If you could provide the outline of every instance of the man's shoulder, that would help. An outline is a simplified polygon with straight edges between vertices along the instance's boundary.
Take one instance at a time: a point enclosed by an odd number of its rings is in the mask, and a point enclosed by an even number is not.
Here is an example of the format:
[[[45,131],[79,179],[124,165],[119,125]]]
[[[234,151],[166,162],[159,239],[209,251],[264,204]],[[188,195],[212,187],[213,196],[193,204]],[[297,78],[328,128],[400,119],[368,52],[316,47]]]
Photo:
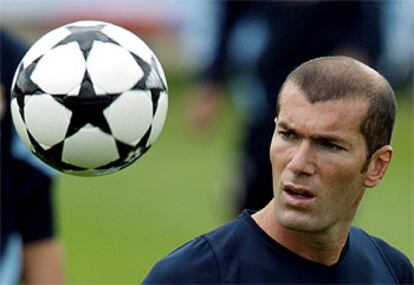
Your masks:
[[[230,240],[234,230],[237,226],[239,220],[234,220],[192,240],[179,247],[155,264],[143,282],[143,284],[192,283],[221,283],[219,253],[223,245],[223,241],[227,240],[227,244],[231,243]]]
[[[214,253],[209,243],[204,236],[200,236],[179,247],[155,264],[143,282],[143,284],[184,283],[193,283],[198,281],[205,283],[209,281],[212,282],[219,282],[219,277],[216,263]],[[197,274],[197,276],[192,275]]]
[[[413,283],[414,279],[414,272],[413,267],[408,257],[399,250],[389,244],[383,240],[379,238],[369,234],[363,230],[356,227],[352,227],[351,231],[351,235],[353,235],[353,240],[359,245],[358,248],[362,253],[365,250],[369,251],[370,248],[376,251],[389,268],[395,275],[398,280],[402,283]],[[367,252],[371,256],[372,258],[372,252]]]

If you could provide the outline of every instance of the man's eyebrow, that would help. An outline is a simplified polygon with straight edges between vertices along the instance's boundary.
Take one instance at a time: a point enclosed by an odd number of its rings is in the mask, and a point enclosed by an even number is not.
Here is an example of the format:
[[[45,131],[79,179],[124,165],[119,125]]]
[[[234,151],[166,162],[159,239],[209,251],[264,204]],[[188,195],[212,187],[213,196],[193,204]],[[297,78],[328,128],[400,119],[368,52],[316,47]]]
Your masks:
[[[336,142],[342,144],[348,144],[346,140],[338,136],[333,135],[329,134],[315,134],[315,135],[308,136],[311,140],[319,142],[324,141],[329,141]],[[290,126],[285,122],[278,122],[277,125],[278,127],[290,132],[291,132],[299,136],[304,136],[304,135]]]
[[[313,135],[315,136],[311,136],[311,139],[315,141],[321,142],[326,141],[338,143],[344,145],[348,145],[348,142],[344,139],[340,137],[332,135]]]
[[[278,120],[277,125],[277,126],[286,130],[292,131],[295,132],[295,130],[286,123],[284,122],[279,122]]]

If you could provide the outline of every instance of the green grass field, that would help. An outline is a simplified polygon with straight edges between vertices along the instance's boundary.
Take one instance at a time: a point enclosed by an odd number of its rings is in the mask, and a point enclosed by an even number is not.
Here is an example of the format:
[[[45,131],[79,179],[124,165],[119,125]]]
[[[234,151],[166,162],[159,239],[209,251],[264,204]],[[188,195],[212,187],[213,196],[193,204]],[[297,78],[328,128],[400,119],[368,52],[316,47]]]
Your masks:
[[[104,177],[82,178],[63,175],[56,182],[55,196],[58,230],[63,244],[68,284],[112,284],[139,283],[156,261],[178,246],[192,238],[226,222],[228,218],[228,194],[222,189],[231,176],[240,126],[233,108],[227,103],[214,131],[203,137],[195,137],[186,130],[182,117],[183,95],[189,82],[184,77],[169,75],[170,107],[164,130],[154,147],[134,165],[118,173]],[[401,96],[400,110],[393,142],[396,151],[394,160],[383,184],[375,189],[369,190],[355,222],[370,232],[383,238],[403,251],[413,260],[413,125],[411,89]]]

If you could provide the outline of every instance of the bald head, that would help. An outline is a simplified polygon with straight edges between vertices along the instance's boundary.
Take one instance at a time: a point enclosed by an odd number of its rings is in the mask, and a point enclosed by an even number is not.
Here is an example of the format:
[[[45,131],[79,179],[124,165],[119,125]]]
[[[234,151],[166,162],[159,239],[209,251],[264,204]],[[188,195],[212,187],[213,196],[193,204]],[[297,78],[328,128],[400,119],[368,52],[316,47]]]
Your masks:
[[[340,56],[332,56],[313,59],[302,64],[290,73],[282,87],[278,97],[282,96],[284,89],[292,83],[301,90],[309,102],[313,103],[331,100],[355,100],[368,101],[369,105],[367,112],[360,125],[360,130],[366,141],[368,156],[369,157],[379,148],[390,143],[395,118],[396,108],[396,99],[393,91],[386,79],[376,71],[368,66],[358,61],[348,57]],[[277,102],[277,112],[279,112],[279,108],[283,108]]]

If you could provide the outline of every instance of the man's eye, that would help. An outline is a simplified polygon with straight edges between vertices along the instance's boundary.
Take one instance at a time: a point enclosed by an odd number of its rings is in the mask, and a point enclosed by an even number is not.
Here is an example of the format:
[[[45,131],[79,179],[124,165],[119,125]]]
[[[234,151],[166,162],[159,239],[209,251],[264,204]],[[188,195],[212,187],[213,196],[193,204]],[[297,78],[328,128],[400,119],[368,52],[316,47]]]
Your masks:
[[[336,144],[329,141],[321,141],[320,144],[322,147],[333,151],[340,151],[344,150],[344,148]]]
[[[279,131],[278,133],[280,134],[282,138],[286,139],[290,139],[294,138],[294,134],[292,132],[288,131]]]

